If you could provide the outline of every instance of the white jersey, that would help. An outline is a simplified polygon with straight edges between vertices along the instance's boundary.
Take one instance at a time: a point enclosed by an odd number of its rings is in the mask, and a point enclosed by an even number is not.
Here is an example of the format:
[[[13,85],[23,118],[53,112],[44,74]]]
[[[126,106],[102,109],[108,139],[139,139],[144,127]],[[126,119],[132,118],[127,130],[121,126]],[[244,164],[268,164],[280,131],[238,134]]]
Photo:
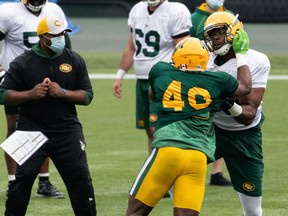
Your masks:
[[[39,37],[37,35],[37,26],[41,19],[48,15],[55,14],[60,19],[64,26],[68,27],[68,24],[64,14],[61,8],[56,4],[47,2],[45,6],[43,7],[39,16],[36,16],[30,12],[28,10],[23,3],[19,2],[20,3],[5,3],[0,5],[0,31],[5,34],[3,41],[2,51],[0,57],[0,63],[6,72],[9,68],[10,62],[25,51],[31,49],[33,45],[39,41]]]
[[[270,62],[266,55],[251,49],[250,48],[247,54],[248,56],[248,64],[250,69],[252,80],[252,88],[266,88],[269,74],[270,70]],[[258,108],[255,119],[251,124],[246,126],[235,121],[233,117],[229,115],[222,111],[216,113],[213,119],[213,123],[219,127],[226,130],[233,131],[245,130],[251,128],[255,126],[260,122],[261,118],[262,106],[262,101]],[[207,68],[208,71],[222,71],[226,72],[231,75],[237,79],[237,67],[236,58],[231,59],[227,62],[221,66],[217,66],[214,62],[216,55],[211,52]]]
[[[135,50],[134,57],[134,68],[137,79],[148,79],[148,75],[153,65],[160,61],[164,61],[171,62],[171,57],[173,49],[174,49],[173,38],[185,33],[189,34],[189,30],[192,26],[191,21],[191,14],[185,5],[180,3],[164,1],[152,14],[149,14],[147,2],[142,1],[133,6],[129,14],[128,24],[132,31]]]

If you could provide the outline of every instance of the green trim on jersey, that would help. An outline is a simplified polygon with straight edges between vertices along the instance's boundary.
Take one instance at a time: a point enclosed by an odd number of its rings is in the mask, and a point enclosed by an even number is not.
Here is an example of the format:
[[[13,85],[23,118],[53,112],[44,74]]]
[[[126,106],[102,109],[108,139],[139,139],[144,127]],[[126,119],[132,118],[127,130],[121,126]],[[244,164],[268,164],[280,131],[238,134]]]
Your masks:
[[[85,92],[85,101],[84,105],[89,105],[91,102],[93,98],[93,90],[91,89],[87,90]]]
[[[2,89],[1,87],[0,92],[0,104],[4,105],[5,103],[5,98],[7,90],[6,89]]]

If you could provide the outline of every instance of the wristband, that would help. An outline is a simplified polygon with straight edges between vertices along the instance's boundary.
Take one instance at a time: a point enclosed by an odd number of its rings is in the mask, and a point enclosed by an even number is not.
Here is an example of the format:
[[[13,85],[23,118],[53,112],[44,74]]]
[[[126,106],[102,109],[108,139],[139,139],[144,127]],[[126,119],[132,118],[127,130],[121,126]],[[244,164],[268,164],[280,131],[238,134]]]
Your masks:
[[[248,67],[247,56],[246,54],[236,53],[237,68],[242,67],[240,66],[247,65]]]
[[[123,79],[126,73],[126,71],[122,69],[118,69],[116,76],[116,79]]]
[[[67,92],[68,91],[64,88],[62,88],[64,95],[63,93],[63,97],[65,97]]]
[[[2,70],[0,73],[0,78],[4,76],[6,72],[4,71],[6,70]]]
[[[242,107],[236,103],[234,103],[232,107],[229,109],[228,110],[233,117],[236,117],[242,114]]]

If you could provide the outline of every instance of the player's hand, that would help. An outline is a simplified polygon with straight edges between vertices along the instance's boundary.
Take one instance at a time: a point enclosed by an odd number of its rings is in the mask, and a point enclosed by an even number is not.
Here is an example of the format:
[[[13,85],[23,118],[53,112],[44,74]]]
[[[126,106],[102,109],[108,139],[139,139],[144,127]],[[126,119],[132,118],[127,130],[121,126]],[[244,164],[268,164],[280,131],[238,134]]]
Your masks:
[[[29,91],[30,95],[29,93],[30,99],[39,99],[43,98],[47,95],[48,91],[48,85],[47,83],[43,81],[43,82],[38,84],[34,86],[34,88]]]
[[[237,53],[242,54],[246,54],[249,48],[249,38],[247,33],[242,29],[238,31],[237,31],[235,36],[234,36],[232,44],[234,52]]]
[[[113,95],[118,98],[121,98],[122,96],[122,80],[120,79],[116,79],[114,82],[113,86],[112,87]]]
[[[234,104],[235,103],[239,104],[239,103],[238,99],[232,98],[226,98],[226,100],[223,104],[221,108],[227,115],[231,115],[229,111],[227,110],[230,109]]]
[[[57,82],[52,82],[49,78],[45,78],[43,82],[44,83],[46,83],[48,88],[48,92],[47,92],[49,96],[53,97],[58,98],[64,97],[65,94],[63,90],[59,85]]]

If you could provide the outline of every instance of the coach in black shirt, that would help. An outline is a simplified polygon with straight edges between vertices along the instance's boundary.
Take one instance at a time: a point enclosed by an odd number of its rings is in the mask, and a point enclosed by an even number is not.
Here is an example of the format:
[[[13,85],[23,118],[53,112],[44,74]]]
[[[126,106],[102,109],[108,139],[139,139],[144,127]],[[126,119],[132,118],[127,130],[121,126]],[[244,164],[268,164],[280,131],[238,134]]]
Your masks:
[[[21,55],[11,62],[10,67],[3,80],[0,86],[0,104],[16,105],[20,106],[18,123],[16,129],[26,131],[41,131],[48,137],[48,141],[38,150],[21,166],[17,166],[16,179],[9,187],[8,198],[6,202],[6,208],[5,215],[10,216],[15,215],[20,216],[25,215],[29,203],[32,186],[42,164],[46,157],[49,156],[63,179],[69,193],[72,207],[76,216],[92,216],[96,215],[96,204],[92,182],[88,168],[85,149],[86,144],[84,138],[81,124],[77,116],[75,105],[89,105],[93,98],[93,91],[84,60],[78,54],[71,50],[64,48],[65,44],[64,33],[72,30],[64,28],[56,16],[46,17],[40,21],[37,31],[40,39],[39,43],[30,50]]]

